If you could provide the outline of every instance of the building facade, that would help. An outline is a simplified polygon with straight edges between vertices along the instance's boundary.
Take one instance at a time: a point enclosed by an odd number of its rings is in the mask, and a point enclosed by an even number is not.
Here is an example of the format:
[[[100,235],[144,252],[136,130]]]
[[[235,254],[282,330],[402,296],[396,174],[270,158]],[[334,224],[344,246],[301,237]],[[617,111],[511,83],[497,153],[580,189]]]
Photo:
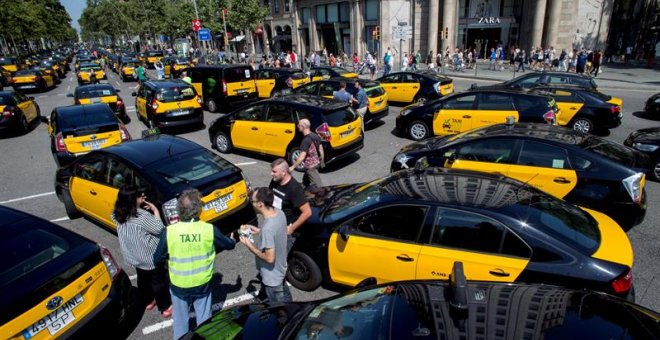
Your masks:
[[[380,57],[389,46],[395,53],[419,51],[425,56],[429,51],[452,50],[456,48],[474,48],[482,58],[486,51],[499,45],[506,47],[517,46],[527,49],[535,47],[562,49],[606,49],[610,28],[613,11],[629,0],[263,0],[263,4],[271,9],[271,14],[264,23],[262,35],[256,39],[266,49],[276,52],[292,49],[303,54],[326,49],[328,53],[357,53],[362,56],[366,51],[376,52]],[[645,0],[640,2],[656,4],[657,0]],[[410,34],[402,36],[400,31],[408,29]]]

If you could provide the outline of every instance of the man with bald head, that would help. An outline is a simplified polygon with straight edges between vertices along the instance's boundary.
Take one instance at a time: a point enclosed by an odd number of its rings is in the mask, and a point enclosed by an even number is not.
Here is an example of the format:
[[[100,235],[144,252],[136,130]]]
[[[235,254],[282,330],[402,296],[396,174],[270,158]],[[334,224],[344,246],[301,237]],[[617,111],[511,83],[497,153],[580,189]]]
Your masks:
[[[321,166],[323,158],[323,147],[319,136],[311,131],[311,125],[309,120],[305,118],[299,120],[297,127],[304,136],[300,146],[301,153],[290,167],[288,172],[293,172],[302,163],[304,168],[303,183],[303,187],[321,187],[323,186],[320,175],[318,170]]]

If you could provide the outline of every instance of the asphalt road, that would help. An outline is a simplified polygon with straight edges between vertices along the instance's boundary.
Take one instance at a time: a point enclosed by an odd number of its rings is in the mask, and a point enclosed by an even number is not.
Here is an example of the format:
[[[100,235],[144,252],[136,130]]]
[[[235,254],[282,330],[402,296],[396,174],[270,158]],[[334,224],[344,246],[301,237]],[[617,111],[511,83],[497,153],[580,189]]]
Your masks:
[[[53,180],[56,167],[50,151],[46,124],[42,123],[34,126],[33,130],[22,136],[0,137],[0,154],[2,158],[0,186],[0,204],[19,209],[52,221],[64,227],[77,232],[109,248],[117,259],[121,261],[121,254],[115,234],[84,218],[69,220],[62,205],[54,194]],[[660,213],[656,208],[660,200],[660,184],[651,181],[647,184],[648,210],[644,223],[632,229],[628,234],[635,252],[634,279],[638,303],[660,312],[660,264],[657,260],[660,255],[660,245],[657,227],[660,222]],[[411,141],[394,136],[391,131],[400,108],[392,106],[389,115],[380,123],[367,129],[365,145],[358,156],[336,165],[321,175],[326,185],[367,181],[388,173],[391,159],[399,149]],[[241,303],[249,302],[256,287],[249,282],[255,278],[254,259],[239,243],[235,250],[223,252],[217,257],[215,282],[213,296],[214,310]],[[603,92],[624,98],[624,118],[622,126],[613,130],[606,138],[621,143],[631,131],[645,127],[660,126],[660,121],[647,119],[640,112],[646,99],[659,89],[641,86],[624,88],[615,81],[598,81]],[[171,337],[171,320],[165,320],[155,311],[148,311],[128,329],[130,339],[158,339]],[[253,186],[264,186],[268,184],[271,158],[261,158],[245,154],[231,154],[222,156],[241,167]],[[65,97],[77,86],[74,72],[69,72],[66,79],[54,89],[48,92],[34,94],[43,114],[48,115],[54,107],[72,104],[72,98]],[[114,73],[109,72],[109,82],[121,90],[120,94],[126,102],[132,121],[127,127],[133,137],[138,139],[145,126],[137,120],[131,92],[136,82],[123,83]],[[293,298],[297,301],[318,299],[335,294],[338,290],[320,289],[313,292],[302,292],[292,288]],[[179,135],[210,148],[207,129],[192,131],[179,131]],[[488,81],[456,78],[454,82],[456,91],[461,91],[473,83],[486,83]],[[206,112],[205,121],[207,127],[219,115]],[[124,265],[124,270],[130,275],[135,286],[135,270]],[[294,176],[300,180],[302,175],[298,173]]]

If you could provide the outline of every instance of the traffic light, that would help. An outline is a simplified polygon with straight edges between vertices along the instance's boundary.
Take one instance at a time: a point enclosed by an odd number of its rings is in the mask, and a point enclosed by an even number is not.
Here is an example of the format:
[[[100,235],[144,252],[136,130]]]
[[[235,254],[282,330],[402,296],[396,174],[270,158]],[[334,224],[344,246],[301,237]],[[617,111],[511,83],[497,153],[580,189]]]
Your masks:
[[[448,35],[449,35],[448,31],[448,27],[445,27],[444,35],[444,39],[448,39]]]
[[[376,26],[374,30],[372,32],[372,36],[374,40],[380,40],[380,27],[378,26]]]

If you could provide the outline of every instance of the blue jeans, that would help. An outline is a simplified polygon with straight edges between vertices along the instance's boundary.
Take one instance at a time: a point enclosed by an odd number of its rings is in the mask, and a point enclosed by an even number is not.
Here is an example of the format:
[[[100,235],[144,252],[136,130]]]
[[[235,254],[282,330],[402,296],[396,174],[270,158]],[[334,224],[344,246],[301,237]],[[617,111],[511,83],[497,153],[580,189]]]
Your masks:
[[[267,295],[268,299],[268,303],[272,304],[275,303],[287,303],[292,301],[292,297],[289,289],[286,282],[282,281],[284,282],[278,286],[270,287],[272,286],[263,285]]]
[[[212,302],[210,285],[207,285],[208,288],[198,294],[187,294],[179,296],[174,293],[170,287],[170,291],[172,299],[173,311],[173,333],[174,339],[178,339],[189,331],[189,316],[190,304],[193,305],[196,316],[196,324],[199,325],[211,317],[211,308]]]

